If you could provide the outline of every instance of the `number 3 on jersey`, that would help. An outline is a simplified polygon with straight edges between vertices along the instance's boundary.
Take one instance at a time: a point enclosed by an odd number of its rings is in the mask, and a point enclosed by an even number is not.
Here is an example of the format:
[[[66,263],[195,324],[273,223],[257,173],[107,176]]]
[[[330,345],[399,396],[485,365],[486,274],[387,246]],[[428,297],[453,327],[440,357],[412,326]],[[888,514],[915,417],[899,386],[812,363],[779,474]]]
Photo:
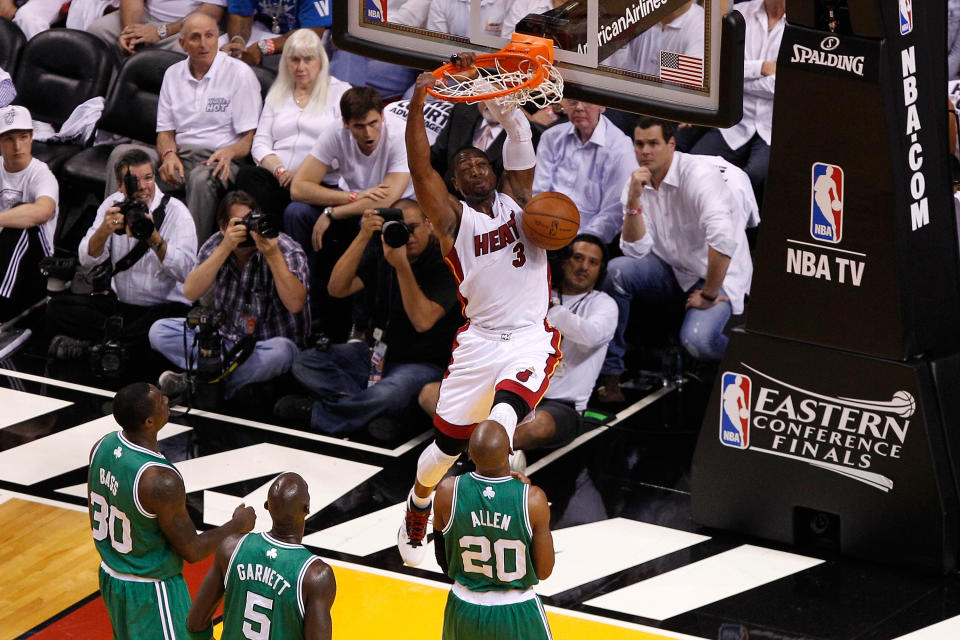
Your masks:
[[[518,242],[515,246],[513,252],[516,254],[516,258],[512,261],[512,265],[517,268],[521,268],[526,262],[526,257],[524,251],[524,246],[522,242]]]

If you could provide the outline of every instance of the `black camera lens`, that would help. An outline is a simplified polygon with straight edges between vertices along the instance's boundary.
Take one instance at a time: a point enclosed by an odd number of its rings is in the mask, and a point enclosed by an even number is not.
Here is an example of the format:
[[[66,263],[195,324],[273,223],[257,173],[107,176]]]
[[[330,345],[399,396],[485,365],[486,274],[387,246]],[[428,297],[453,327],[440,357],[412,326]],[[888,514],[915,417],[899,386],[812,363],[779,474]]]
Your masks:
[[[403,247],[408,242],[410,235],[410,230],[405,223],[398,221],[386,221],[382,228],[383,240],[389,246],[395,248]]]
[[[241,224],[247,228],[248,236],[239,246],[245,247],[254,245],[253,237],[248,234],[254,232],[266,239],[271,239],[279,236],[279,228],[268,214],[258,211],[250,210],[241,221]]]

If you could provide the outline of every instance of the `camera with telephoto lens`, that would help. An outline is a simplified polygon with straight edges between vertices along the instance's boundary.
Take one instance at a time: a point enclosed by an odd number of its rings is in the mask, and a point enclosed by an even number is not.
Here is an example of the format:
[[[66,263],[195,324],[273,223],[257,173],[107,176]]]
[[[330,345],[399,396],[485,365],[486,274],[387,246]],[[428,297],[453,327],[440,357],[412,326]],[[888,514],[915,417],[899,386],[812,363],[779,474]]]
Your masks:
[[[398,208],[379,208],[375,210],[377,214],[384,219],[382,230],[383,241],[389,246],[393,248],[399,248],[404,246],[408,241],[412,230],[405,223],[403,217],[403,211]]]
[[[124,226],[114,231],[118,235],[125,235],[128,226],[132,236],[136,239],[141,241],[149,238],[155,229],[153,220],[149,216],[150,211],[147,205],[134,196],[138,188],[138,178],[131,174],[128,170],[124,177],[124,188],[127,196],[119,205],[120,212],[124,219]]]
[[[111,316],[105,321],[104,330],[104,336],[101,342],[90,347],[89,356],[90,369],[96,376],[118,376],[124,371],[128,360],[128,353],[126,347],[122,344],[123,320],[122,316]]]
[[[247,238],[237,246],[246,247],[252,246],[255,244],[250,232],[255,232],[263,238],[270,239],[278,237],[280,232],[278,227],[269,215],[260,211],[250,210],[242,219],[240,224],[246,227],[248,234]]]
[[[197,307],[189,312],[186,319],[187,326],[197,330],[196,339],[198,350],[198,356],[196,373],[199,380],[204,382],[211,381],[219,377],[222,373],[220,324],[224,321],[224,316],[221,312],[202,307]]]

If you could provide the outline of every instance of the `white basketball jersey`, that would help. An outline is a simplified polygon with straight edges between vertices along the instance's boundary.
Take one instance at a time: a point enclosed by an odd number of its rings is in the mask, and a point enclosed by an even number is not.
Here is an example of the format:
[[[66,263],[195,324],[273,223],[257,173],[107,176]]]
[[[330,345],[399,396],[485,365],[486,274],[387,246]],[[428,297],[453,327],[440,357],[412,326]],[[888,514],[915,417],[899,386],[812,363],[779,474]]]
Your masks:
[[[453,249],[446,258],[459,283],[459,292],[464,304],[464,314],[471,324],[495,331],[511,331],[536,324],[543,325],[549,303],[548,261],[546,251],[533,245],[524,236],[521,224],[522,209],[513,199],[497,191],[493,207],[493,217],[477,211],[462,201],[463,213]]]

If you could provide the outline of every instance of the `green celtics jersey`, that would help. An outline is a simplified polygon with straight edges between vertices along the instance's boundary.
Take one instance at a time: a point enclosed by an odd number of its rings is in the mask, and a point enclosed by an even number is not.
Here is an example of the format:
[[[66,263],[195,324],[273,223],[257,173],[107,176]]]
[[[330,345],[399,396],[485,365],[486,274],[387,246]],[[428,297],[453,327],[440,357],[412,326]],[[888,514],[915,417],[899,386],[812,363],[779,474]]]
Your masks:
[[[158,525],[155,515],[147,512],[140,502],[137,491],[142,473],[151,466],[167,467],[180,475],[173,464],[160,454],[129,442],[119,431],[105,436],[94,451],[88,476],[90,520],[96,547],[102,559],[109,568],[117,572],[162,580],[177,575],[182,571],[183,560],[169,543]]]
[[[302,594],[302,583],[309,566],[320,559],[303,546],[278,541],[266,533],[249,533],[240,540],[229,562],[225,581],[224,624],[221,640],[246,640],[252,638],[263,640],[290,639],[303,639],[304,600]]]
[[[473,472],[456,478],[450,517],[443,531],[449,576],[473,591],[481,592],[494,590],[527,589],[539,581],[534,570],[532,555],[532,531],[528,514],[528,498],[529,486],[511,477],[487,478]]]

